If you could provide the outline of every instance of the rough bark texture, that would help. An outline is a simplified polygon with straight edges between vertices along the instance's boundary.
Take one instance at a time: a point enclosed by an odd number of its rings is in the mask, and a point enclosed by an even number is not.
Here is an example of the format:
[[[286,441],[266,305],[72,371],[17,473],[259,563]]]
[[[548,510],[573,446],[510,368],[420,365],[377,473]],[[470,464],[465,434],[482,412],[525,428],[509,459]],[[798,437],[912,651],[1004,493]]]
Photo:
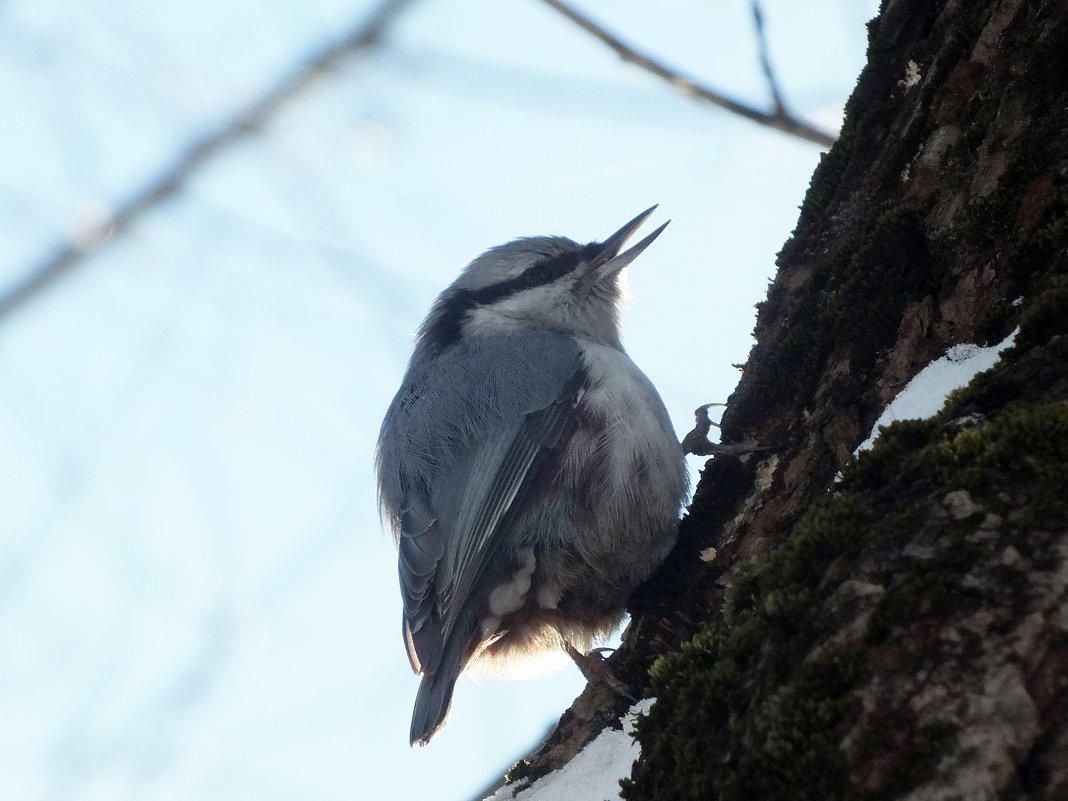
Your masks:
[[[674,555],[634,601],[632,626],[611,664],[620,679],[659,698],[638,731],[643,753],[623,791],[627,799],[1066,799],[1068,794],[1068,7],[1062,0],[888,0],[870,29],[869,62],[848,105],[844,131],[813,177],[794,236],[780,253],[778,275],[758,316],[755,347],[723,421],[724,442],[753,440],[778,449],[761,457],[713,459],[706,467]],[[1016,345],[932,420],[897,424],[858,462],[850,456],[887,403],[916,372],[955,343],[998,341],[1019,325]],[[588,688],[546,742],[513,776],[536,776],[558,767],[627,705],[602,689]]]

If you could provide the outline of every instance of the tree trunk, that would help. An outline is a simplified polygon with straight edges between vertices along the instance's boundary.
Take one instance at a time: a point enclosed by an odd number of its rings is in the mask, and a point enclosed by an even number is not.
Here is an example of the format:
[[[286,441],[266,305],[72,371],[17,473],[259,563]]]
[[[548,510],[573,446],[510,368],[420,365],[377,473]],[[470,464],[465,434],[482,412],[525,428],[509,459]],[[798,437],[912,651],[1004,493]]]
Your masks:
[[[626,799],[1068,799],[1068,302],[1068,5],[1061,0],[889,0],[870,28],[869,62],[849,103],[842,135],[813,177],[794,236],[780,253],[778,274],[758,317],[755,347],[723,421],[724,442],[755,441],[776,450],[744,458],[718,457],[708,464],[671,559],[634,600],[632,626],[611,664],[618,677],[659,699],[637,730],[642,754],[623,792]],[[919,370],[955,343],[997,343],[1019,326],[1014,347],[930,420],[894,424],[858,462],[850,457],[888,403]],[[627,705],[599,688],[589,688],[519,775],[534,776],[557,767]]]

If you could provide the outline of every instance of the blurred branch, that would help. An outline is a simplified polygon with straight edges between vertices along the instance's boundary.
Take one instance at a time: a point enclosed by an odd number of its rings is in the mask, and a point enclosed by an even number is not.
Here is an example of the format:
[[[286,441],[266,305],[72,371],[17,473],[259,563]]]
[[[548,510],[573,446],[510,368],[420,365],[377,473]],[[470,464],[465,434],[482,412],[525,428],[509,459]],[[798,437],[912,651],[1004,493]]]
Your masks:
[[[784,100],[775,74],[772,68],[765,30],[764,18],[760,0],[752,0],[751,6],[757,40],[760,63],[766,79],[776,115],[788,115]]]
[[[52,255],[30,270],[26,277],[0,296],[0,324],[5,320],[79,265],[102,246],[124,234],[146,214],[173,196],[206,164],[236,144],[260,132],[289,101],[306,89],[326,72],[340,67],[346,60],[380,45],[386,31],[415,0],[385,0],[367,17],[342,37],[314,53],[287,76],[213,132],[195,142],[155,179],[135,193],[83,236],[63,245]]]
[[[712,104],[757,123],[798,138],[828,147],[836,141],[835,136],[789,114],[782,105],[777,93],[777,87],[772,83],[773,92],[779,103],[772,113],[762,111],[695,82],[673,69],[638,52],[595,22],[559,0],[542,0],[548,5],[609,47],[625,61],[631,63],[663,80],[690,97]],[[771,82],[770,67],[766,66],[765,72]],[[759,31],[762,40],[762,20]]]

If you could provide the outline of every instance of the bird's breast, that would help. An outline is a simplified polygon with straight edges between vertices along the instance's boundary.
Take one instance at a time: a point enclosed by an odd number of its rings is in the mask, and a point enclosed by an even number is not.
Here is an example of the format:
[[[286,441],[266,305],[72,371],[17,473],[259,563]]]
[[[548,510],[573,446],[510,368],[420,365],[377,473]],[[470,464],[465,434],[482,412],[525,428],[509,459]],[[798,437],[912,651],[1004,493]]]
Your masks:
[[[585,343],[581,345],[583,365],[588,378],[585,390],[576,404],[575,415],[578,424],[568,449],[568,473],[584,492],[580,494],[591,516],[605,528],[624,526],[635,532],[632,536],[650,535],[675,521],[686,490],[684,456],[661,398],[650,381],[625,353],[615,348],[594,343]]]
[[[587,379],[572,411],[572,423],[527,496],[525,512],[513,519],[514,556],[488,584],[480,618],[480,659],[491,662],[541,650],[546,642],[589,643],[610,630],[622,617],[628,596],[660,564],[674,543],[680,506],[686,491],[685,459],[665,408],[653,385],[624,352],[606,345],[580,342],[582,366]]]

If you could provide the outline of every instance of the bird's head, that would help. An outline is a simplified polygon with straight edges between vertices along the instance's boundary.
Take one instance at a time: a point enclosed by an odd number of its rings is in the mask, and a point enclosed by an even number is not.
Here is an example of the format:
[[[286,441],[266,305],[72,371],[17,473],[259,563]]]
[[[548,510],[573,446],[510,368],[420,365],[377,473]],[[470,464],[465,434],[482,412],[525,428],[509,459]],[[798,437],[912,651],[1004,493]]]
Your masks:
[[[461,274],[440,296],[420,330],[420,346],[438,351],[472,334],[484,331],[509,332],[531,326],[549,328],[611,344],[619,343],[619,273],[647,248],[666,227],[666,222],[626,251],[621,250],[626,241],[655,210],[656,205],[638,215],[604,241],[582,245],[564,237],[534,237],[518,239],[489,250],[470,263]]]

